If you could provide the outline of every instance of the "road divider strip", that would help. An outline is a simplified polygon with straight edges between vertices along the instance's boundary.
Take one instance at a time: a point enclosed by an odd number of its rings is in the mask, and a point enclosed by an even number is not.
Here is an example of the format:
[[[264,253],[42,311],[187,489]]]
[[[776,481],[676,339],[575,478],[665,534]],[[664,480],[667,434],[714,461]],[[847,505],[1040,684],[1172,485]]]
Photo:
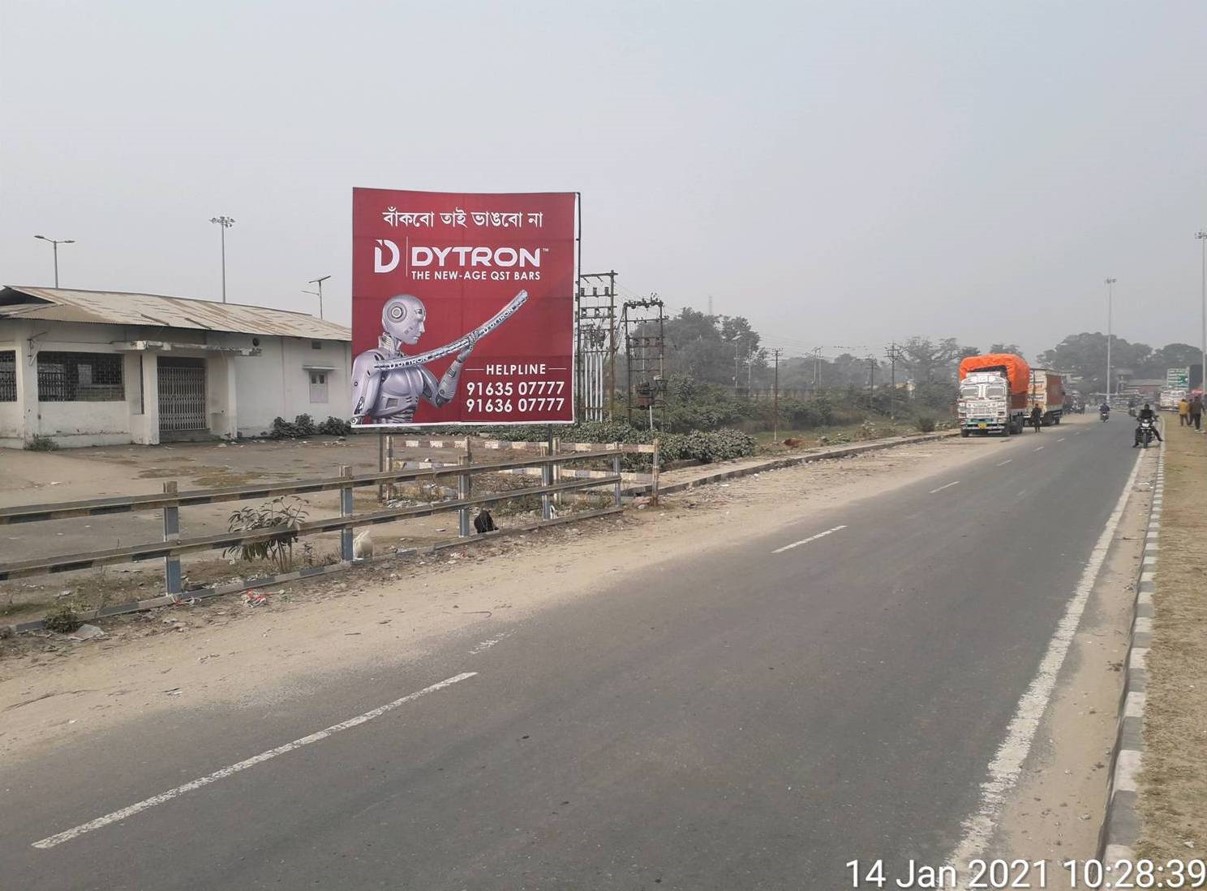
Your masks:
[[[121,821],[158,805],[166,803],[180,796],[292,751],[326,739],[337,733],[359,726],[424,696],[449,687],[476,676],[478,672],[465,672],[446,679],[372,710],[309,735],[269,750],[195,780],[96,819],[32,843],[33,847],[45,850],[106,826]]]
[[[846,525],[840,525],[817,534],[774,550],[772,554],[779,554],[830,535],[846,528]]]

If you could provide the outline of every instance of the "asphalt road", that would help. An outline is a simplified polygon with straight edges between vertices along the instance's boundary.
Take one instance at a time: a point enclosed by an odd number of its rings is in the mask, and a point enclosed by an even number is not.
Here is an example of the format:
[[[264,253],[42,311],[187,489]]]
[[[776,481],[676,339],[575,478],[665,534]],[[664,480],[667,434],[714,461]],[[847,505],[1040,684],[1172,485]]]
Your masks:
[[[0,769],[0,888],[96,888],[717,889],[851,888],[846,861],[884,858],[891,874],[907,859],[940,866],[960,838],[960,822],[977,808],[978,788],[1135,461],[1126,423],[1064,425],[994,444],[966,441],[985,456],[955,472],[804,519],[786,503],[779,533],[751,538],[735,527],[731,543],[704,559],[651,566],[645,588],[616,590],[540,613],[488,648],[463,635],[421,663],[331,682],[272,710],[210,712],[128,726],[89,747],[65,747],[33,763]],[[31,844],[466,672],[477,673],[378,716],[45,850]]]

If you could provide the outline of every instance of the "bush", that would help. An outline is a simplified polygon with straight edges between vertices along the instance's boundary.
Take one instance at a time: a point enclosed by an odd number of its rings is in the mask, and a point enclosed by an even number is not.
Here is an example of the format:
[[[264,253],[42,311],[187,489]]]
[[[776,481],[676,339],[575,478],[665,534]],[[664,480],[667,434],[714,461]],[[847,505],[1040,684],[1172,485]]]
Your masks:
[[[345,436],[351,433],[351,423],[335,417],[329,417],[320,425],[316,425],[313,418],[307,414],[299,414],[292,423],[280,417],[274,418],[269,436],[274,439],[289,439],[309,437],[319,434],[337,436]]]
[[[50,437],[39,434],[35,434],[25,443],[24,448],[26,450],[41,452],[59,450],[59,445]]]
[[[319,434],[334,436],[346,436],[350,435],[352,430],[350,422],[330,415],[318,428]]]
[[[931,433],[935,431],[936,427],[936,419],[927,415],[921,415],[916,419],[915,424],[917,430],[922,433]]]
[[[280,572],[287,572],[292,568],[294,543],[298,537],[298,529],[307,516],[302,500],[294,496],[281,496],[256,507],[248,506],[231,514],[228,523],[228,532],[252,532],[268,529],[280,529],[279,535],[251,543],[233,546],[224,550],[225,557],[236,553],[245,561],[260,559],[272,561]]]
[[[78,630],[83,623],[71,605],[63,605],[50,612],[44,617],[43,624],[46,629],[53,632],[68,634]]]

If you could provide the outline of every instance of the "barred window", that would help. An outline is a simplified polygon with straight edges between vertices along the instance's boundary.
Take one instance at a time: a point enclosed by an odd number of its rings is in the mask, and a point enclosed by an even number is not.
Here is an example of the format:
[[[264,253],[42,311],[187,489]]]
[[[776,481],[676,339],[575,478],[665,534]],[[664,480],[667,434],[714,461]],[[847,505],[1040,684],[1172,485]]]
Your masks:
[[[125,398],[122,371],[122,356],[114,354],[78,353],[42,351],[37,354],[39,400],[45,402],[75,402],[120,401]]]
[[[16,402],[16,382],[15,351],[0,351],[0,402]]]

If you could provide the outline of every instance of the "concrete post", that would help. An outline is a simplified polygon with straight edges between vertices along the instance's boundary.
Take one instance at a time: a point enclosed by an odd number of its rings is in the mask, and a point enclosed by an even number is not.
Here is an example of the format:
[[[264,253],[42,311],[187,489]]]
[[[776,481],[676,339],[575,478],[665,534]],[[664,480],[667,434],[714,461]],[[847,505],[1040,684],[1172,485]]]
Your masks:
[[[165,590],[167,594],[179,594],[182,590],[182,571],[179,556],[168,556],[164,558]],[[165,543],[178,541],[180,537],[179,508],[177,504],[164,505],[163,512],[163,539]],[[176,481],[168,481],[163,484],[163,494],[168,495],[175,495],[178,491],[178,485]]]
[[[613,472],[618,478],[614,485],[614,506],[620,506],[622,502],[622,480],[619,479],[621,472],[621,460],[622,456],[620,450],[621,446],[620,443],[616,443],[616,447],[617,451],[612,458],[612,466]]]
[[[354,558],[353,542],[354,538],[354,531],[351,527],[340,530],[340,559],[346,562],[351,562]],[[340,500],[340,516],[346,518],[354,515],[353,488],[350,484],[339,489]],[[352,468],[347,465],[340,465],[338,475],[342,478],[352,478]]]
[[[656,506],[659,502],[660,453],[660,440],[656,437],[653,442],[654,451],[652,458],[651,503]]]
[[[545,456],[551,460],[541,465],[542,473],[542,486],[548,486],[552,484],[553,476],[552,447],[551,443],[545,443],[543,449]],[[553,503],[550,493],[545,492],[541,494],[542,508],[542,519],[546,521],[553,519]]]
[[[458,474],[458,500],[465,500],[472,497],[472,475],[466,472]],[[471,507],[464,507],[459,509],[459,536],[465,538],[471,536]],[[470,454],[458,456],[458,463],[464,467],[468,467],[471,462]]]

